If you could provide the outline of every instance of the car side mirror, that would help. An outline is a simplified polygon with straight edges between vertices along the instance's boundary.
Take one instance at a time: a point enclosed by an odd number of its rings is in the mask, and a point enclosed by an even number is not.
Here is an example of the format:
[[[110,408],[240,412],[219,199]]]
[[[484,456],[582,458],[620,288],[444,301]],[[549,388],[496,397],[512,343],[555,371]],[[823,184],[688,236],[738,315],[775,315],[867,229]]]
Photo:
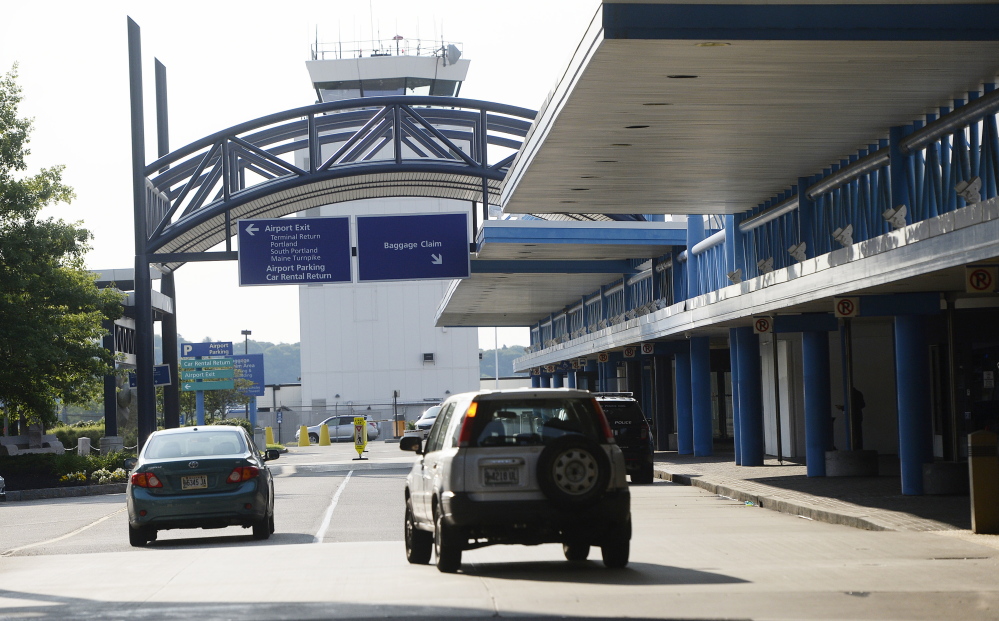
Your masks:
[[[400,449],[404,451],[411,451],[422,455],[422,438],[415,436],[405,436],[400,439]]]
[[[280,452],[276,449],[266,449],[264,455],[264,461],[268,461],[277,460],[280,456]]]
[[[130,457],[123,460],[123,469],[129,471],[133,470],[137,462],[137,458]]]

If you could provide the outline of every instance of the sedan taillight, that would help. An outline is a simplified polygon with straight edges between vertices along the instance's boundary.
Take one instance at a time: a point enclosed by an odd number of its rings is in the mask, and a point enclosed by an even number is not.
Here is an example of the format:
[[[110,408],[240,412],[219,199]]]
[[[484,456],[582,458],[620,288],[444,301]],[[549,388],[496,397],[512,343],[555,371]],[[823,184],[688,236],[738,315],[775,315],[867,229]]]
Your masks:
[[[153,473],[145,472],[141,472],[139,473],[135,473],[131,475],[131,483],[135,486],[146,488],[162,488],[163,486],[160,480]]]
[[[259,469],[253,466],[237,466],[226,479],[226,483],[238,483],[246,481],[256,477],[259,475]]]

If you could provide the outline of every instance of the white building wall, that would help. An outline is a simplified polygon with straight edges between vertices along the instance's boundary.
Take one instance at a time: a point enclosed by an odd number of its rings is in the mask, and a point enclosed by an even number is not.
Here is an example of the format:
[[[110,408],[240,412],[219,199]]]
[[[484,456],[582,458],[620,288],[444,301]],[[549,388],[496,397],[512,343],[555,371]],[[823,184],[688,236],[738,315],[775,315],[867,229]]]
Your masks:
[[[477,328],[441,328],[433,326],[436,312],[450,281],[428,280],[384,283],[313,285],[300,287],[301,360],[302,364],[302,406],[318,408],[351,402],[355,405],[391,404],[394,389],[400,391],[399,398],[408,402],[443,398],[448,394],[476,390],[479,386],[478,335]],[[357,201],[308,210],[306,217],[453,212],[470,210],[467,202],[420,198],[396,198]],[[423,353],[434,353],[434,363],[423,362]]]

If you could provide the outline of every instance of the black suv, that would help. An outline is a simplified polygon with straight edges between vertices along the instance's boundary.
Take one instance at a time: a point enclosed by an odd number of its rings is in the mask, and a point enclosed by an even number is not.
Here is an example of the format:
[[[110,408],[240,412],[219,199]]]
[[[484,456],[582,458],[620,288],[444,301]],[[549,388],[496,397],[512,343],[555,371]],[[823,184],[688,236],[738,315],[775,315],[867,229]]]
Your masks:
[[[616,393],[594,393],[604,413],[613,432],[615,440],[624,455],[627,473],[631,476],[632,483],[652,484],[654,477],[653,461],[654,447],[654,440],[651,427],[639,405],[630,392]]]

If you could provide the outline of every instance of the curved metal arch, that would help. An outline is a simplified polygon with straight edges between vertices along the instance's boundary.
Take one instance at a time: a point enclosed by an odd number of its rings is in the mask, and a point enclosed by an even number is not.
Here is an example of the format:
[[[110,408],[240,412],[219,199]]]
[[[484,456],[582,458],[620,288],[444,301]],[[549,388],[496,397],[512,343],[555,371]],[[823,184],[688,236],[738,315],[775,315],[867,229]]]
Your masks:
[[[500,186],[535,117],[534,111],[507,105],[450,97],[399,96],[366,98],[318,104],[271,115],[230,127],[176,150],[146,166],[146,248],[152,262],[161,256],[168,267],[175,267],[177,254],[203,252],[232,238],[234,220],[257,217],[278,217],[313,207],[364,198],[396,196],[415,196],[470,200],[498,200]]]

